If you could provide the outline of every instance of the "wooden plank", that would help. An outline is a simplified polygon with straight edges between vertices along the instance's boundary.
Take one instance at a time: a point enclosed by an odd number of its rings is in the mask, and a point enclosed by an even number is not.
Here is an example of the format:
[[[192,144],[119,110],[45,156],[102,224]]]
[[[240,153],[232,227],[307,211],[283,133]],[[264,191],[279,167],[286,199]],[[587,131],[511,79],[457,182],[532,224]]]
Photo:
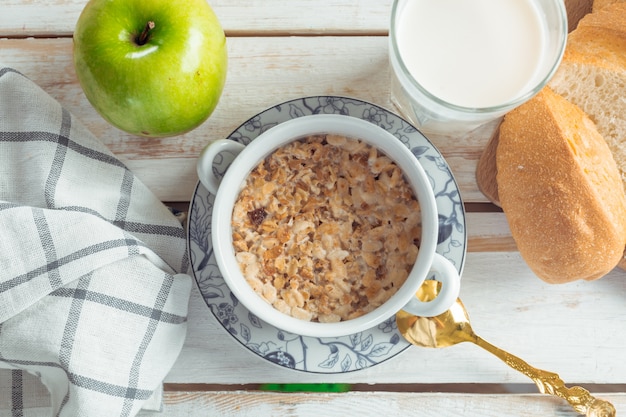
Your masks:
[[[356,0],[348,2],[339,0],[208,0],[229,36],[266,36],[308,34],[338,34],[385,35],[388,31],[392,0]],[[35,8],[30,1],[18,0],[3,0],[0,16],[0,37],[24,37],[31,36],[46,37],[71,36],[78,18],[86,2],[85,0],[58,0],[54,2],[39,2]],[[566,0],[570,25],[573,29],[580,17],[591,10],[591,0]]]
[[[512,237],[505,214],[501,212],[490,212],[484,213],[466,212],[466,221],[468,232],[468,242],[467,249],[471,252],[512,252],[517,251],[517,247]]]
[[[386,34],[391,8],[392,0],[357,0],[348,2],[341,0],[209,0],[224,29],[229,36],[313,34]],[[30,1],[18,0],[3,0],[0,16],[0,37],[7,36],[71,36],[80,13],[86,4],[86,0],[59,0],[52,2],[39,2],[35,8]]]
[[[140,412],[141,417],[156,417],[164,414],[170,417],[198,415],[233,417],[280,416],[288,417],[347,416],[394,416],[438,417],[475,415],[485,417],[518,416],[572,417],[577,415],[564,400],[545,395],[533,394],[508,394],[496,395],[433,393],[355,392],[339,394],[311,393],[303,394],[288,393],[230,392],[165,392],[165,405],[162,414],[151,412]],[[626,394],[609,393],[601,396],[614,405],[619,416],[626,411]]]
[[[472,415],[484,417],[515,416],[524,417],[530,415],[565,417],[577,415],[564,400],[545,395],[522,393],[485,394],[444,392],[391,392],[377,391],[373,385],[371,391],[361,391],[336,394],[324,393],[283,393],[235,390],[209,391],[166,391],[163,396],[163,408],[159,411],[141,411],[137,416],[144,417],[179,417],[195,415],[229,417],[283,416],[304,417],[357,415],[378,417],[382,415],[391,417],[409,415],[418,417]],[[615,407],[619,416],[626,410],[626,394],[609,391],[596,391],[593,395],[611,402]],[[43,400],[39,403],[29,403],[27,415],[33,417],[47,417],[49,413],[48,404]],[[10,403],[0,404],[0,417],[11,417]]]
[[[2,62],[24,73],[67,108],[133,170],[163,201],[188,201],[197,182],[195,171],[195,158],[205,144],[210,140],[226,136],[249,118],[271,106],[303,96],[320,95],[336,95],[358,98],[393,110],[389,97],[389,73],[387,51],[387,39],[383,37],[341,37],[303,37],[229,38],[229,74],[223,95],[215,112],[202,126],[187,134],[170,138],[150,139],[129,135],[113,127],[98,115],[86,99],[78,83],[73,67],[71,39],[0,39],[0,49],[3,55]],[[449,163],[459,185],[465,202],[488,202],[477,187],[474,173],[478,159],[495,126],[491,124],[477,132],[462,138],[431,137],[431,141],[440,149]]]
[[[496,252],[492,253],[469,253],[462,279],[461,298],[467,308],[476,332],[490,342],[520,357],[533,366],[557,373],[567,382],[613,384],[626,383],[626,363],[623,359],[626,336],[622,329],[626,316],[623,296],[626,292],[626,271],[616,270],[600,280],[557,285],[546,284],[530,272],[517,252]],[[467,343],[444,349],[411,348],[383,364],[361,371],[344,374],[310,374],[278,367],[253,354],[228,335],[212,315],[195,287],[191,298],[188,337],[180,357],[166,379],[167,384],[194,384],[315,383],[343,382],[352,383],[530,383],[529,379],[476,346]]]

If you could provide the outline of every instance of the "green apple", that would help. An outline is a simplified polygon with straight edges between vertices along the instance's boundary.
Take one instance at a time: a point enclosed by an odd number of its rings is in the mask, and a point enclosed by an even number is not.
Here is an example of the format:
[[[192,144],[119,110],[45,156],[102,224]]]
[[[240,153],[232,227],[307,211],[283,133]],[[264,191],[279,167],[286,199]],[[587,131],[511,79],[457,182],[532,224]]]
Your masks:
[[[77,22],[74,34],[74,62],[77,76],[87,98],[97,111],[114,126],[133,134],[152,137],[172,136],[189,131],[204,122],[211,114],[217,105],[226,80],[227,64],[226,38],[218,19],[206,0],[90,0],[84,8]]]

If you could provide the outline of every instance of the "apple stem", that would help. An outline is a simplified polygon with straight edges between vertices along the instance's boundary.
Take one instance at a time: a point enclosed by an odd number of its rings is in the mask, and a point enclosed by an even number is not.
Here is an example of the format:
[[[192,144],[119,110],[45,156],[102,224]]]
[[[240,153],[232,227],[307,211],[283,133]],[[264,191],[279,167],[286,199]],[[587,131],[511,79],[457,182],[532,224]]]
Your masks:
[[[155,25],[154,21],[148,21],[141,34],[136,37],[136,43],[141,46],[148,42],[149,36],[149,32],[153,29],[154,29]]]

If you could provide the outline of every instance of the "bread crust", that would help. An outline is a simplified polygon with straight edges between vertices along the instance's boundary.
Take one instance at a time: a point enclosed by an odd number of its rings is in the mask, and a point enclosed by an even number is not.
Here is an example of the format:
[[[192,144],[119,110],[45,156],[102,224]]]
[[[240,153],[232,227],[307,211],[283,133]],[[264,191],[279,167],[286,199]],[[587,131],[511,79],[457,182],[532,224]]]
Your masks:
[[[618,3],[626,2],[626,0],[594,0],[593,3],[592,8],[592,12],[596,12],[611,4]]]
[[[577,28],[568,35],[568,43],[563,57],[564,61],[585,59],[605,65],[618,68],[623,72],[626,68],[626,55],[625,51],[626,41],[626,2],[611,4],[596,12],[588,14],[579,21]]]
[[[626,183],[626,147],[624,143],[626,139],[626,76],[626,1],[606,5],[600,10],[586,15],[579,23],[577,28],[569,35],[567,47],[560,67],[549,84],[553,90],[581,108],[594,122],[608,144],[619,167],[624,183]]]
[[[622,258],[626,241],[626,198],[617,166],[608,146],[588,116],[578,107],[546,87],[534,98],[506,115],[500,129],[499,142],[496,155],[498,189],[500,202],[508,220],[512,235],[522,256],[536,275],[548,283],[563,283],[581,279],[590,280],[602,277],[614,268]]]

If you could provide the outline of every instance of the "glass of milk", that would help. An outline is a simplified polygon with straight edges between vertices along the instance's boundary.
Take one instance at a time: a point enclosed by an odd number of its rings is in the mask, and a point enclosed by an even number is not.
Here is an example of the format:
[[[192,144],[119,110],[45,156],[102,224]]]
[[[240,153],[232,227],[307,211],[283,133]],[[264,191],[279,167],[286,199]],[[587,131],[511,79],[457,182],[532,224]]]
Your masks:
[[[563,0],[394,0],[390,28],[391,100],[401,113],[425,134],[461,135],[499,117],[528,100],[541,90],[552,77],[561,61],[567,38],[567,15]]]

